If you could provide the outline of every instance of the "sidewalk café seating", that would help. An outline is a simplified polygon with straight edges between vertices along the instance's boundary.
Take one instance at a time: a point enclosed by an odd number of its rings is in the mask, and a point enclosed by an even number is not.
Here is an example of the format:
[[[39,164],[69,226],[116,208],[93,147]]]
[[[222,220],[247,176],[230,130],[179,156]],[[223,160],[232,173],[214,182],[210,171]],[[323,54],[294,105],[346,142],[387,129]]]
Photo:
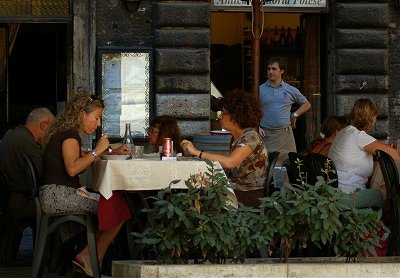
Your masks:
[[[268,196],[273,193],[274,188],[272,184],[273,179],[273,175],[275,168],[276,163],[280,152],[276,151],[274,152],[269,152],[268,155],[268,159],[267,176],[265,181],[264,190],[264,196]]]
[[[326,168],[326,163],[329,163],[330,168],[334,170],[328,174],[330,180],[336,180],[330,185],[337,188],[338,186],[338,180],[335,163],[325,155],[319,154],[310,153],[304,156],[300,154],[293,152],[289,152],[288,156],[289,158],[289,164],[285,165],[287,167],[289,179],[292,184],[297,184],[301,172],[305,174],[306,180],[308,184],[315,184],[319,175],[326,179],[326,174],[321,171]],[[302,165],[298,166],[297,160],[302,161]]]
[[[317,181],[317,177],[320,176],[324,177],[326,180],[326,174],[321,171],[326,168],[326,163],[328,163],[330,167],[335,172],[330,172],[329,171],[328,176],[330,180],[335,180],[330,185],[336,188],[338,187],[338,178],[336,170],[336,167],[333,161],[326,156],[321,154],[311,153],[310,153],[306,155],[305,160],[307,172],[307,181],[309,184],[313,184]]]
[[[390,203],[390,213],[389,217],[385,217],[385,219],[388,219],[388,223],[384,223],[390,230],[388,241],[388,246],[386,256],[399,256],[400,242],[399,236],[400,228],[400,199],[399,194],[400,190],[399,181],[399,175],[396,164],[394,160],[390,155],[385,152],[381,150],[377,150],[376,152],[379,164],[381,168],[382,173],[387,191],[387,196]]]
[[[78,212],[70,213],[66,213],[46,214],[42,212],[40,203],[38,197],[38,192],[39,190],[37,180],[36,170],[30,158],[26,154],[22,153],[23,156],[26,162],[26,171],[28,176],[28,180],[32,183],[33,195],[35,199],[37,214],[37,229],[33,261],[32,270],[32,278],[41,277],[42,267],[42,258],[45,250],[46,242],[49,237],[60,225],[69,221],[73,221],[81,224],[87,227],[87,238],[92,269],[94,277],[100,277],[100,271],[97,258],[96,235],[96,215],[87,212],[77,213]]]

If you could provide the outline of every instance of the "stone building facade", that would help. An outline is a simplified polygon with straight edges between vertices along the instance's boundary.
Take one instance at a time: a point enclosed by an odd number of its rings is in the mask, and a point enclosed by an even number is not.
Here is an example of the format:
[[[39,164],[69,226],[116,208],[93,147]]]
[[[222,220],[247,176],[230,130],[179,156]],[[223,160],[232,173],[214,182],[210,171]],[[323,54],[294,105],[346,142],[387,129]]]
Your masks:
[[[190,134],[209,130],[210,38],[210,17],[209,0],[195,1],[142,0],[138,11],[130,14],[124,9],[122,1],[110,1],[96,0],[96,45],[139,45],[151,47],[155,52],[154,75],[154,93],[156,101],[156,114],[172,113],[180,118],[182,127]],[[379,120],[374,134],[380,138],[400,136],[400,101],[399,97],[400,74],[399,33],[400,10],[395,4],[395,0],[336,0],[329,2],[329,13],[322,15],[327,31],[326,47],[327,51],[327,85],[324,89],[328,92],[324,100],[327,114],[345,115],[349,112],[355,99],[362,97],[372,98],[378,102],[380,107]]]
[[[153,55],[153,89],[151,93],[154,100],[151,115],[172,114],[179,118],[180,124],[186,135],[209,131],[210,124],[210,0],[140,0],[140,5],[137,11],[127,11],[125,0],[56,0],[70,4],[70,16],[59,20],[69,24],[72,35],[71,49],[68,54],[70,65],[67,71],[69,92],[96,91],[97,50],[102,47],[131,47],[152,49]],[[325,44],[320,47],[326,51],[326,88],[320,88],[327,93],[322,100],[328,114],[344,115],[349,112],[355,99],[362,97],[371,97],[379,103],[380,109],[379,119],[375,134],[380,138],[400,136],[400,102],[399,94],[400,82],[400,44],[399,39],[400,9],[396,4],[397,0],[330,0],[329,5],[329,12],[320,14],[326,34]],[[13,15],[4,17],[0,10],[0,22],[49,22],[53,20],[32,17],[28,19]]]

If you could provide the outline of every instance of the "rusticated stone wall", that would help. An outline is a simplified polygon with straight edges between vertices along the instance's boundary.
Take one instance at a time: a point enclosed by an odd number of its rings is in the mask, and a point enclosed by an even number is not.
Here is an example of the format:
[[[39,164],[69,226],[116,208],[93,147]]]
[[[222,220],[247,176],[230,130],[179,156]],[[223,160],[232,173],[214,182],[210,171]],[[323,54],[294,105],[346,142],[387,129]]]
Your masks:
[[[199,0],[195,1],[181,0],[170,1],[166,0],[142,0],[138,11],[132,12],[127,11],[123,0],[97,0],[96,34],[97,46],[147,47],[152,49],[154,55],[152,96],[155,115],[173,115],[177,117],[184,136],[188,136],[209,131],[211,126],[209,120],[210,114],[210,9],[208,0]]]
[[[156,115],[167,114],[178,116],[180,120],[179,124],[184,135],[190,135],[209,132],[210,126],[209,118],[210,110],[210,9],[208,0],[196,1],[180,0],[176,1],[161,0],[153,2],[153,10],[152,14],[153,24],[153,44],[155,55],[154,71],[155,75],[154,89],[156,100]]]
[[[372,98],[379,104],[380,110],[378,123],[374,132],[377,137],[382,138],[388,136],[392,101],[390,97],[389,89],[391,80],[389,76],[389,39],[388,30],[390,19],[390,12],[388,0],[336,0],[331,6],[330,23],[332,27],[329,34],[328,69],[328,102],[327,106],[330,114],[347,115],[350,111],[356,99],[361,98]]]
[[[390,137],[395,138],[400,138],[400,7],[395,7],[395,0],[389,0],[389,27],[388,31],[389,39],[389,91],[388,97],[389,107],[389,133]]]

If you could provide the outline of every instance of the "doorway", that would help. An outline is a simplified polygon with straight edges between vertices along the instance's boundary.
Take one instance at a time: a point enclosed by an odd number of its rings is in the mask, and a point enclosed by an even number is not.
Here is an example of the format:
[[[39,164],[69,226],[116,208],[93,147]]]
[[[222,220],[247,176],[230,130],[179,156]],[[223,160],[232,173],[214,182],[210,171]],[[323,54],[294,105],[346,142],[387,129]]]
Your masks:
[[[286,82],[298,88],[312,104],[312,108],[304,117],[300,117],[294,132],[298,151],[304,150],[312,140],[318,136],[321,122],[321,94],[321,77],[325,72],[320,68],[323,63],[320,53],[321,42],[320,23],[320,15],[295,13],[272,13],[264,13],[264,22],[262,35],[260,39],[260,85],[266,81],[265,64],[271,57],[278,56],[283,57],[286,62],[286,69],[283,78]],[[252,16],[251,12],[233,12],[211,11],[211,80],[222,94],[235,88],[241,88],[247,91],[251,91],[251,64]]]
[[[2,130],[21,124],[24,124],[27,116],[31,110],[37,107],[42,106],[49,108],[55,115],[57,111],[57,103],[67,99],[67,75],[68,61],[67,57],[68,43],[67,28],[68,24],[64,23],[13,23],[0,25],[0,51],[2,60],[0,74],[1,85],[0,87],[1,109],[0,118]]]

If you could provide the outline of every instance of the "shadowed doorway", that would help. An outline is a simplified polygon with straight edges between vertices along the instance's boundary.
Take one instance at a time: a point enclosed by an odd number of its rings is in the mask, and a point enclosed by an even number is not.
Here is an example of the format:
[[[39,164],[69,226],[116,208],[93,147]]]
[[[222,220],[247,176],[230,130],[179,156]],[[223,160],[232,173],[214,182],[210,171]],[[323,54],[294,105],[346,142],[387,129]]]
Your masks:
[[[1,65],[2,81],[2,86],[0,86],[1,108],[0,118],[1,122],[2,135],[5,129],[19,124],[23,124],[29,112],[36,107],[43,106],[48,107],[55,115],[57,108],[57,103],[66,100],[67,92],[67,51],[68,47],[67,30],[67,24],[21,23],[17,24],[4,24],[0,26],[3,36],[0,36],[0,41],[1,51],[5,57],[4,61]]]

